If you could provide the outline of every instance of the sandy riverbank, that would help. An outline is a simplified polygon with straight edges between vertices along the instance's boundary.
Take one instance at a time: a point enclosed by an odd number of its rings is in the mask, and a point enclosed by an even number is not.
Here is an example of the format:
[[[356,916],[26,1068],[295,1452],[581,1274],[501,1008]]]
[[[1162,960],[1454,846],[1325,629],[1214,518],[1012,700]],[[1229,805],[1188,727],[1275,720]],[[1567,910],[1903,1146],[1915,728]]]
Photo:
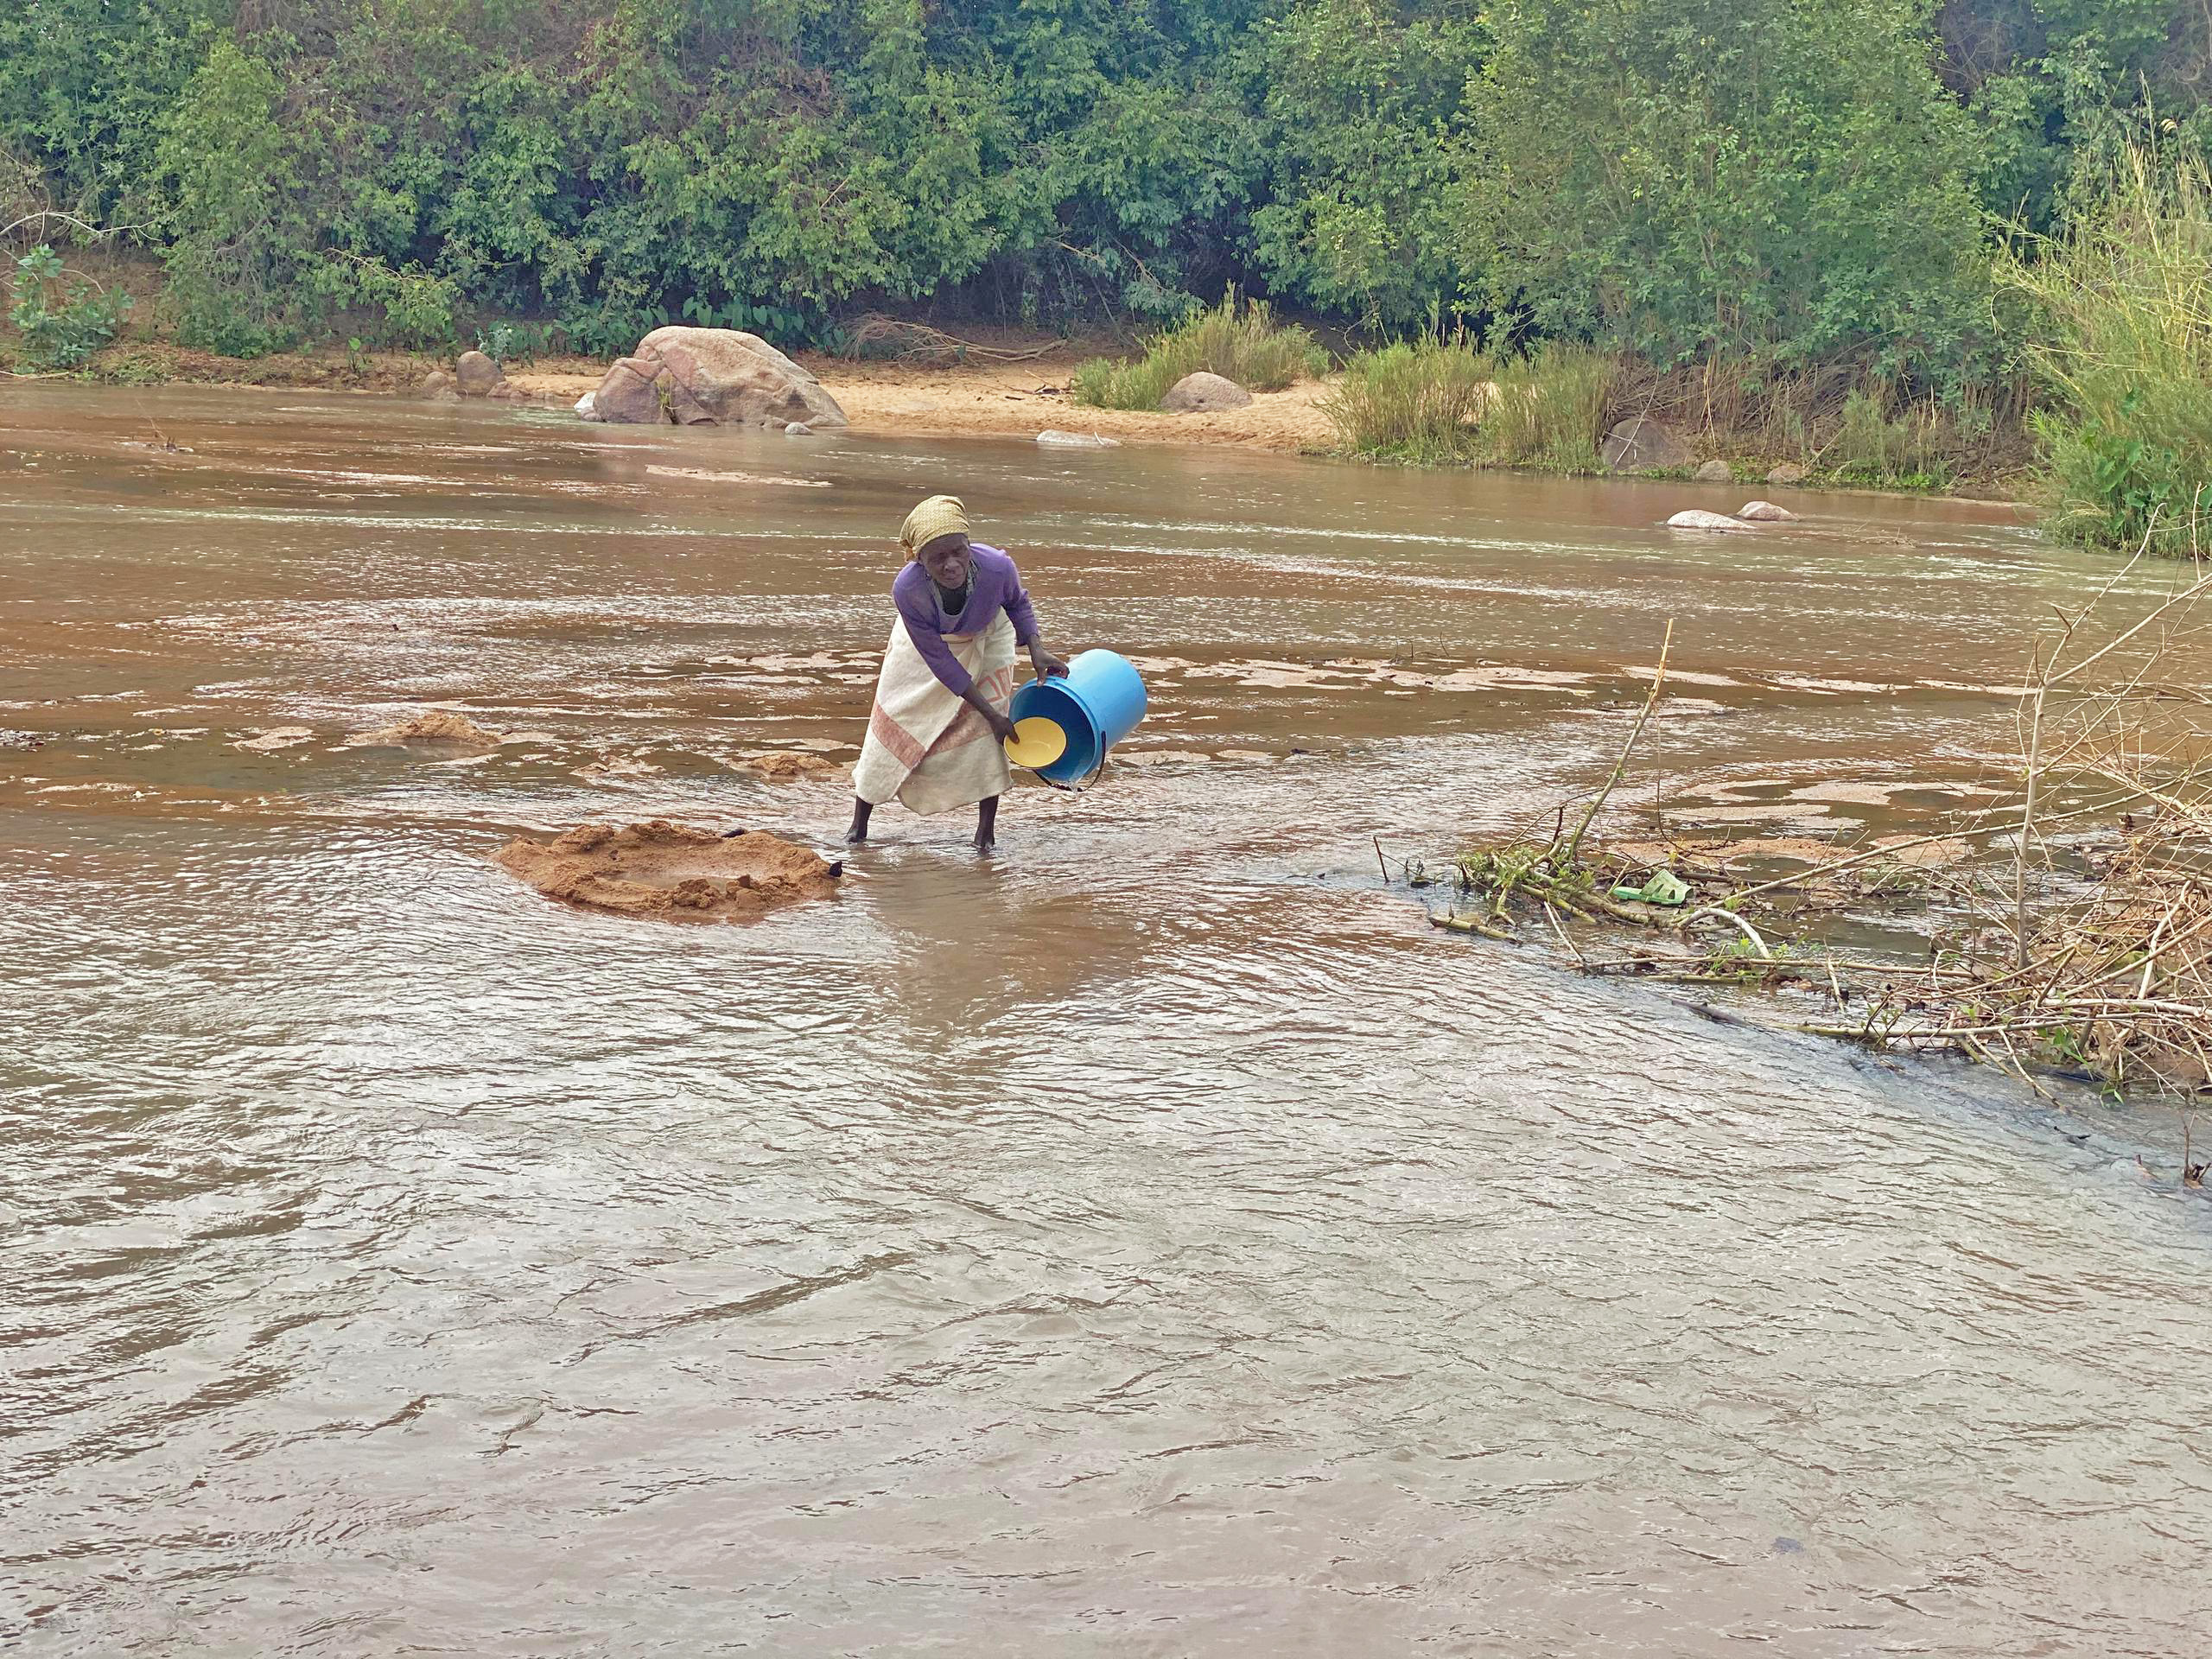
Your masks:
[[[1289,453],[1327,454],[1337,448],[1338,435],[1323,408],[1336,377],[1255,397],[1246,409],[1192,415],[1096,409],[1076,404],[1066,390],[1077,365],[1094,357],[1127,353],[1127,343],[1109,339],[1042,340],[1012,330],[992,330],[978,357],[957,364],[906,359],[861,360],[823,353],[796,354],[840,403],[855,433],[877,436],[1033,438],[1048,428],[1106,436],[1124,443],[1198,445]],[[226,358],[159,340],[119,342],[96,358],[79,377],[124,388],[181,384],[342,391],[412,398],[430,370],[452,368],[451,357],[326,350],[276,353],[251,359]],[[606,360],[564,355],[510,366],[509,380],[542,406],[566,410],[601,383]],[[2016,499],[2019,479],[2008,472],[1997,477],[1958,479],[1943,494],[1993,502]],[[1807,486],[1833,493],[1866,493],[1866,488],[1823,477]],[[1764,471],[1764,461],[1741,461],[1745,482]],[[0,378],[9,373],[5,346],[0,345]],[[1708,440],[1705,448],[1726,453],[1726,446]]]
[[[844,408],[855,432],[874,435],[1034,437],[1047,428],[1098,434],[1128,443],[1205,444],[1285,452],[1325,451],[1336,442],[1333,429],[1320,407],[1328,383],[1308,383],[1279,392],[1256,394],[1249,408],[1220,413],[1189,414],[1090,409],[1075,403],[1065,390],[1077,364],[1123,348],[1110,340],[1056,341],[1015,362],[992,356],[952,364],[904,359],[856,360],[823,353],[798,354]],[[406,353],[304,351],[236,359],[160,341],[119,342],[90,364],[87,378],[121,387],[200,384],[412,397],[431,369],[452,367],[451,359]],[[541,404],[566,408],[599,385],[607,364],[597,359],[571,356],[510,365],[509,380]]]
[[[844,408],[855,432],[882,435],[1033,437],[1047,428],[1098,434],[1128,442],[1199,443],[1292,452],[1328,448],[1334,441],[1333,429],[1319,406],[1327,384],[1308,383],[1279,392],[1256,394],[1251,406],[1230,412],[1192,414],[1098,410],[1075,404],[1065,390],[1075,365],[1096,353],[1071,348],[1016,363],[982,362],[948,365],[893,361],[858,361],[814,353],[798,357]],[[510,371],[511,382],[544,401],[570,404],[599,384],[598,368],[566,364]]]

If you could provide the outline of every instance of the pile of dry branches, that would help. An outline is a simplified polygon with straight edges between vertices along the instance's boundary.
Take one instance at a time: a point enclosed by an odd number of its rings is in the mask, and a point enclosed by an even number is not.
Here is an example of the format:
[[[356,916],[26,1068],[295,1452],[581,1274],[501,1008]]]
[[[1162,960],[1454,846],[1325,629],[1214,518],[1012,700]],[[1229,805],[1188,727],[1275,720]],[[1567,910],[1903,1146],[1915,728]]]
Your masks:
[[[853,322],[848,329],[843,354],[850,358],[880,358],[935,365],[949,365],[975,361],[1007,364],[1030,361],[1044,357],[1058,348],[1058,341],[1017,347],[995,346],[962,338],[925,324],[869,313]]]
[[[2031,1084],[2055,1072],[2119,1090],[2144,1085],[2193,1103],[2212,1091],[2212,692],[2190,680],[2212,657],[2212,581],[2202,565],[2171,567],[2138,556],[2077,610],[2058,611],[2036,639],[2018,718],[2018,759],[2006,798],[1945,821],[1934,834],[1859,850],[1751,886],[1721,867],[1674,861],[1698,895],[1673,911],[1613,900],[1615,883],[1637,878],[1636,861],[1605,850],[1590,833],[1664,691],[1667,654],[1611,773],[1586,804],[1560,811],[1548,840],[1524,836],[1462,855],[1451,870],[1456,900],[1435,925],[1508,940],[1532,924],[1561,942],[1585,970],[1805,987],[1828,1000],[1834,1013],[1807,1028],[1884,1046],[1958,1052],[2002,1067]],[[1885,963],[1797,944],[1777,948],[1778,929],[1865,900],[1900,874],[1946,914],[1924,957]],[[1669,950],[1584,949],[1565,925],[1574,920],[1659,929],[1675,938]],[[1965,861],[1944,872],[1904,870],[1906,852],[1937,842],[1972,850]],[[2139,577],[2173,569],[2161,593],[2141,595]],[[2184,1119],[2183,1175],[2193,1185],[2205,1173],[2189,1152]]]
[[[2101,614],[2133,563],[2079,612],[2062,613],[2037,645],[2018,714],[2021,789],[2017,802],[1996,812],[2009,819],[2000,854],[1974,867],[1961,884],[1966,920],[1927,965],[1885,986],[1851,1034],[1916,1046],[1951,1046],[2024,1074],[2050,1065],[2119,1087],[2139,1081],[2186,1095],[2212,1088],[2212,696],[2175,676],[2205,648],[2212,578],[2192,569],[2139,620],[2099,639]]]

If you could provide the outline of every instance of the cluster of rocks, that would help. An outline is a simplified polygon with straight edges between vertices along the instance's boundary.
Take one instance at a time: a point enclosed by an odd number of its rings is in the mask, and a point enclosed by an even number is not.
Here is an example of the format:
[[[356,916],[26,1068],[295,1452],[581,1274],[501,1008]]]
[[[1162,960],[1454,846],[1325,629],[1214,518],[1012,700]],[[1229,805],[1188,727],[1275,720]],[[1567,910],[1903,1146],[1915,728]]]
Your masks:
[[[1775,504],[1757,499],[1747,504],[1732,516],[1700,510],[1688,510],[1674,514],[1665,524],[1671,529],[1709,531],[1739,531],[1761,523],[1796,522],[1800,516]]]
[[[421,396],[432,401],[457,402],[465,399],[480,399],[524,404],[532,401],[529,393],[508,383],[502,365],[479,350],[461,353],[452,372],[434,369],[426,375],[419,388]]]
[[[575,410],[582,419],[616,423],[744,426],[801,431],[849,424],[844,412],[813,375],[757,335],[737,330],[669,326],[648,333],[632,353],[610,365],[597,389],[580,400]]]
[[[1602,463],[1611,472],[1678,471],[1694,467],[1692,476],[1697,482],[1734,482],[1735,472],[1725,460],[1711,459],[1697,464],[1694,453],[1677,434],[1649,416],[1634,416],[1617,423],[1610,431],[1600,450]],[[1774,486],[1792,486],[1802,483],[1808,475],[1804,467],[1785,461],[1767,473],[1764,481]]]

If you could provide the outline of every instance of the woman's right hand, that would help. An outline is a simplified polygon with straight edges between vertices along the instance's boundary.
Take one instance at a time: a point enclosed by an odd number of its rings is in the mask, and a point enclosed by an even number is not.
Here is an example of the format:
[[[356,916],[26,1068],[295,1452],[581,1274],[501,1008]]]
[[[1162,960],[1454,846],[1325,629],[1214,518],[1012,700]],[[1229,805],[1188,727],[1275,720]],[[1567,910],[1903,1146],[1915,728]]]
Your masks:
[[[987,709],[983,711],[995,737],[1002,743],[1012,741],[1015,734],[1015,724],[1009,716],[995,709]]]

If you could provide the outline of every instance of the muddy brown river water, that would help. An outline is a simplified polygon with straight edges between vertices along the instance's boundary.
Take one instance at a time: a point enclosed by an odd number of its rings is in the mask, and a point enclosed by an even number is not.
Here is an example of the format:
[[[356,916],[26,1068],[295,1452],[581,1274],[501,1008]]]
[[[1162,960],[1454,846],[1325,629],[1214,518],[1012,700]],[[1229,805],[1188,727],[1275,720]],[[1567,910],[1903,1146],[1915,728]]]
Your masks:
[[[2077,1102],[2057,1112],[1995,1078],[1712,1020],[1656,989],[1580,980],[1541,953],[1438,935],[1376,873],[1370,836],[1432,848],[1544,809],[1601,774],[1674,617],[1676,685],[1652,753],[1689,809],[1754,829],[1827,828],[1969,801],[2000,766],[2025,627],[2108,568],[2037,544],[2002,508],[1808,496],[1804,525],[1700,540],[1655,528],[1675,507],[1740,505],[1741,490],[1394,474],[1255,454],[608,430],[543,416],[266,394],[13,388],[0,406],[0,1641],[27,1655],[2176,1655],[2202,1651],[2212,1604],[2212,1212],[2173,1190],[2168,1114]],[[652,925],[561,910],[486,861],[514,830],[663,815],[833,845],[847,799],[834,776],[773,783],[746,767],[766,752],[851,759],[885,632],[900,515],[944,488],[1020,558],[1056,647],[1113,645],[1145,663],[1154,713],[1099,788],[1013,795],[993,861],[963,854],[966,823],[884,810],[841,896],[745,927]],[[429,709],[454,709],[514,740],[480,756],[346,743]]]

